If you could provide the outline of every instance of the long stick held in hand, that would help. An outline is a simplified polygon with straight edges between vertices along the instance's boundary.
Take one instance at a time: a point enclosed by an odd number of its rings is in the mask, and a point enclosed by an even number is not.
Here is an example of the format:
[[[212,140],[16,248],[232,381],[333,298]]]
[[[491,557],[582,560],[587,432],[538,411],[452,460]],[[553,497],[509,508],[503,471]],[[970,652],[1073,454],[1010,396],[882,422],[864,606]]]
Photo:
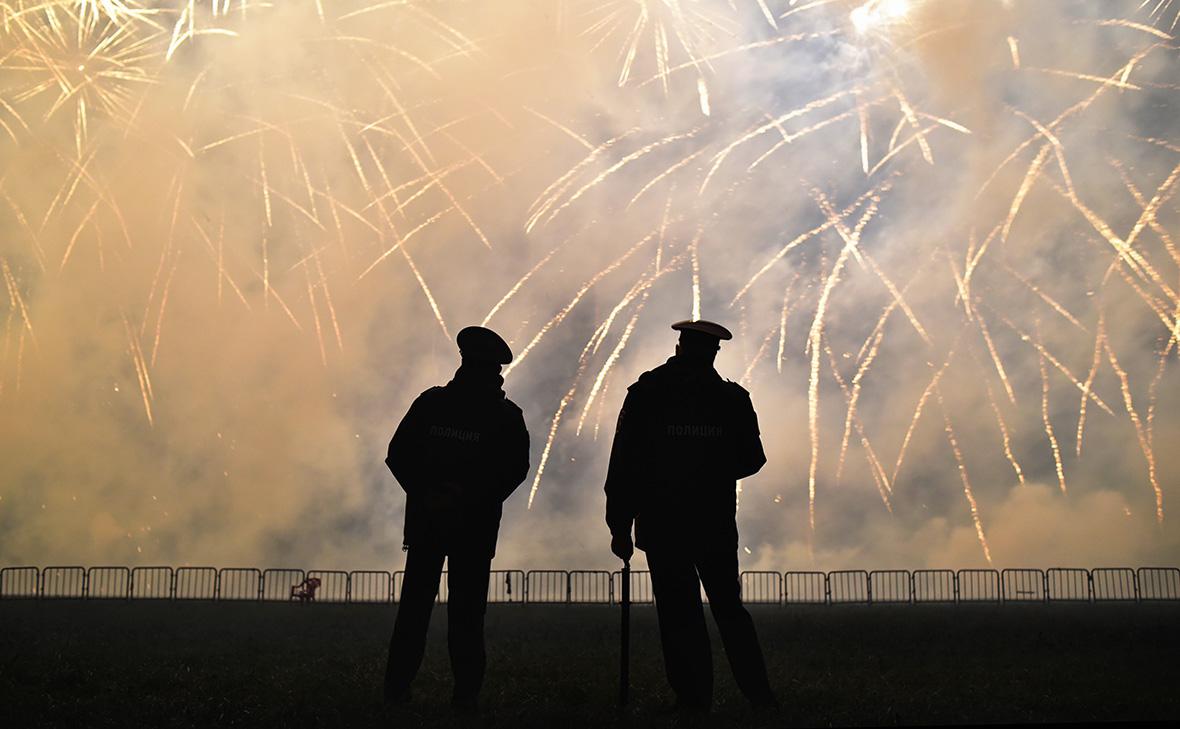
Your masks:
[[[621,636],[620,669],[619,703],[621,707],[627,705],[629,698],[630,619],[630,582],[631,570],[629,561],[625,561],[621,573]]]

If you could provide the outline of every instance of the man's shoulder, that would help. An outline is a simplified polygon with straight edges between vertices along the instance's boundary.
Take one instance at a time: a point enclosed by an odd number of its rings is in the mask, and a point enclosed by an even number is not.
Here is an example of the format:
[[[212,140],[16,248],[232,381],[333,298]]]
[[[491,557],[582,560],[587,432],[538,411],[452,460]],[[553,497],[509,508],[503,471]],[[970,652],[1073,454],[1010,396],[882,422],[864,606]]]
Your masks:
[[[436,413],[441,409],[448,407],[448,402],[449,398],[445,387],[437,386],[431,387],[419,394],[412,404],[411,409],[423,414],[430,413]]]
[[[737,383],[727,379],[721,379],[721,386],[726,393],[736,399],[741,399],[750,400],[750,394],[744,387]]]
[[[754,411],[751,395],[744,387],[737,383],[726,379],[721,379],[719,385],[723,399],[732,412],[737,413],[741,412],[750,413]]]
[[[446,390],[445,386],[432,386],[421,393],[415,401],[422,402],[428,402],[437,400],[446,395],[447,390]]]
[[[628,392],[640,395],[660,388],[666,380],[666,364],[644,372],[628,388]]]
[[[504,397],[501,404],[502,409],[506,415],[514,417],[519,416],[523,417],[523,411],[515,402],[508,398]]]

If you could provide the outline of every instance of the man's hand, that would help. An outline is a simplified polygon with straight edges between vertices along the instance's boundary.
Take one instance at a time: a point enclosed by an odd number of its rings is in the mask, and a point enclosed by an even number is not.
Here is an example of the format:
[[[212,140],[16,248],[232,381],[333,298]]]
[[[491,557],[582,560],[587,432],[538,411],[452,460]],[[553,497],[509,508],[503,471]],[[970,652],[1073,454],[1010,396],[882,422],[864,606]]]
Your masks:
[[[630,533],[622,534],[612,535],[611,546],[611,550],[613,554],[625,562],[629,562],[634,552],[634,545]]]

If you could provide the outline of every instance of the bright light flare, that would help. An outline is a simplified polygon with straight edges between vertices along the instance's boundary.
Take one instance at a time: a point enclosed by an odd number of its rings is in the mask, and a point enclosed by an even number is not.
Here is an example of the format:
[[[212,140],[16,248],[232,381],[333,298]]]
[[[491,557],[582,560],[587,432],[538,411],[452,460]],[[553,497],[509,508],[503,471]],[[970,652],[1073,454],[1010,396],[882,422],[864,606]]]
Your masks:
[[[851,11],[850,18],[853,26],[858,33],[865,34],[904,20],[911,10],[909,0],[870,0]]]

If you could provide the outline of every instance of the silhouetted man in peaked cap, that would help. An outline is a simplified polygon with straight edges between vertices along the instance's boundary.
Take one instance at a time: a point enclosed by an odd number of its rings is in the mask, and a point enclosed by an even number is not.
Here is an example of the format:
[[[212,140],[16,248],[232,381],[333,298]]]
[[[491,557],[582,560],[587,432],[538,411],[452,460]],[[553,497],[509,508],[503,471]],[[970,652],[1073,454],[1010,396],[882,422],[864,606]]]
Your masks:
[[[513,359],[508,345],[492,330],[472,326],[459,331],[457,341],[463,361],[449,384],[424,391],[413,403],[390,441],[386,463],[407,495],[403,547],[407,554],[399,607],[391,640],[385,683],[386,702],[399,703],[408,700],[410,685],[422,662],[431,611],[438,592],[444,558],[448,563],[448,642],[454,680],[453,704],[474,711],[485,671],[484,622],[491,560],[494,555],[503,503],[524,479],[529,467],[529,437],[520,409],[504,395],[501,367]]]
[[[683,321],[671,327],[681,333],[675,355],[664,364],[644,374],[629,388],[618,422],[606,480],[607,520],[612,536],[611,549],[620,559],[629,560],[634,550],[631,534],[634,523],[637,546],[645,551],[653,585],[667,676],[681,709],[709,711],[712,699],[711,651],[699,592],[703,584],[739,689],[758,708],[775,706],[752,620],[741,601],[737,554],[736,480],[756,473],[766,462],[756,418],[748,393],[740,386],[721,378],[712,366],[721,341],[733,338],[726,328],[708,321]]]

